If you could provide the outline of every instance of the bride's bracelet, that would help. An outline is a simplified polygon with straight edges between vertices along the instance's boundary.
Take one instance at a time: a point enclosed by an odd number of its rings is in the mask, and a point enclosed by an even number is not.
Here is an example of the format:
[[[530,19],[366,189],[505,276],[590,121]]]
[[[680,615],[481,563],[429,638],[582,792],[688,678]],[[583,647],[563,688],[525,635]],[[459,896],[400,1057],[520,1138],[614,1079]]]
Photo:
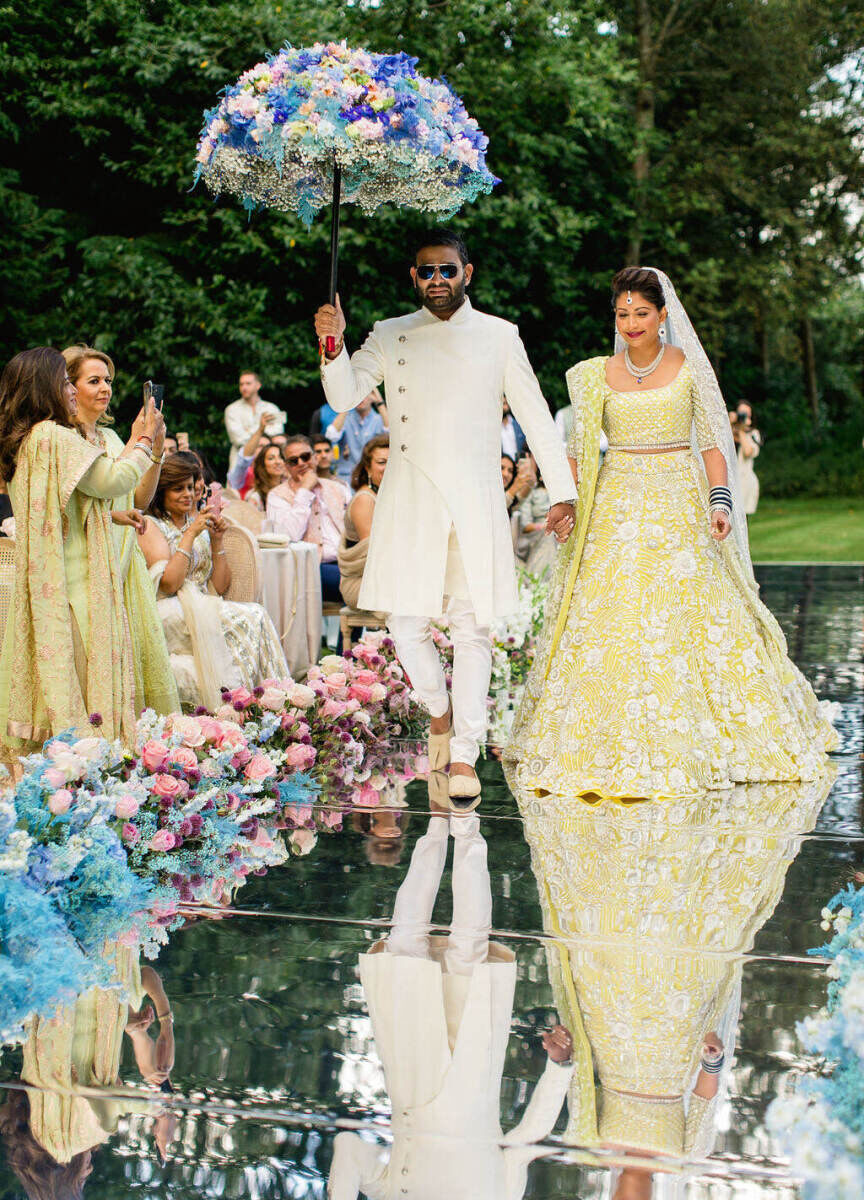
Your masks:
[[[711,487],[709,494],[709,512],[712,514],[717,511],[722,511],[731,516],[733,508],[731,491],[728,486],[722,485]]]
[[[719,1074],[723,1067],[725,1060],[725,1055],[723,1051],[712,1055],[704,1054],[701,1060],[701,1068],[707,1074]]]

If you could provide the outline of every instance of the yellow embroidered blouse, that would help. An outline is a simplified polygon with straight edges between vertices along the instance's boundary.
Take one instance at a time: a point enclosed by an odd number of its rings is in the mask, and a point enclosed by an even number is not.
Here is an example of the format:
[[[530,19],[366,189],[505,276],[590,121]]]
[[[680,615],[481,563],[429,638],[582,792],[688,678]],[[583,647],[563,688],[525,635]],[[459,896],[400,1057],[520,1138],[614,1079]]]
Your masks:
[[[697,448],[701,452],[716,447],[716,439],[700,401],[690,368],[685,360],[676,376],[670,383],[656,388],[624,392],[614,390],[606,381],[604,389],[603,428],[608,438],[611,450],[657,449],[690,445],[691,425],[695,423]]]

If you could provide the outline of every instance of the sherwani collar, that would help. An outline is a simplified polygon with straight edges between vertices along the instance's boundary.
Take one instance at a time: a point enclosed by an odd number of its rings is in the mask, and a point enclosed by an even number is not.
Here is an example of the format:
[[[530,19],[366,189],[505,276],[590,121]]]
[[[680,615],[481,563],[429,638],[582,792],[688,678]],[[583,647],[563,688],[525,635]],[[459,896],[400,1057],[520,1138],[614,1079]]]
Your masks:
[[[435,324],[444,326],[461,325],[470,320],[473,310],[470,300],[466,294],[462,304],[449,320],[443,321],[432,313],[424,306],[417,311],[417,315],[425,324]]]

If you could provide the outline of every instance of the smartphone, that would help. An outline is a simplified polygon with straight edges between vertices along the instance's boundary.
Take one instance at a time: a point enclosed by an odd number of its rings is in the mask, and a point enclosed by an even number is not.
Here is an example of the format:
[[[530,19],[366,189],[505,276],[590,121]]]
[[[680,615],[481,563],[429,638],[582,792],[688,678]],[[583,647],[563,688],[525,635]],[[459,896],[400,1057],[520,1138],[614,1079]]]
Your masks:
[[[151,380],[146,380],[143,385],[143,404],[146,411],[148,404],[153,398],[153,388],[154,386]]]
[[[164,385],[156,384],[151,384],[151,392],[153,401],[156,408],[161,411],[163,407],[164,399]]]
[[[222,484],[214,481],[210,486],[208,490],[208,499],[209,505],[215,517],[220,517],[224,504]]]

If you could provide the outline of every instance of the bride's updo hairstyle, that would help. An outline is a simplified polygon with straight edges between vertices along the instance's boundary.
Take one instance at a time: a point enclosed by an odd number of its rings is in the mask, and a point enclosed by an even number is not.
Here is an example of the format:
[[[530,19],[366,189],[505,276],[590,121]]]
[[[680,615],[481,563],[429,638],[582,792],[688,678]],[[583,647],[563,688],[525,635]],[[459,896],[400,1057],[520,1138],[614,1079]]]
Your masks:
[[[657,275],[653,270],[641,267],[625,267],[617,272],[612,281],[612,308],[616,308],[619,297],[624,293],[628,291],[639,294],[660,311],[665,307],[665,297]]]

